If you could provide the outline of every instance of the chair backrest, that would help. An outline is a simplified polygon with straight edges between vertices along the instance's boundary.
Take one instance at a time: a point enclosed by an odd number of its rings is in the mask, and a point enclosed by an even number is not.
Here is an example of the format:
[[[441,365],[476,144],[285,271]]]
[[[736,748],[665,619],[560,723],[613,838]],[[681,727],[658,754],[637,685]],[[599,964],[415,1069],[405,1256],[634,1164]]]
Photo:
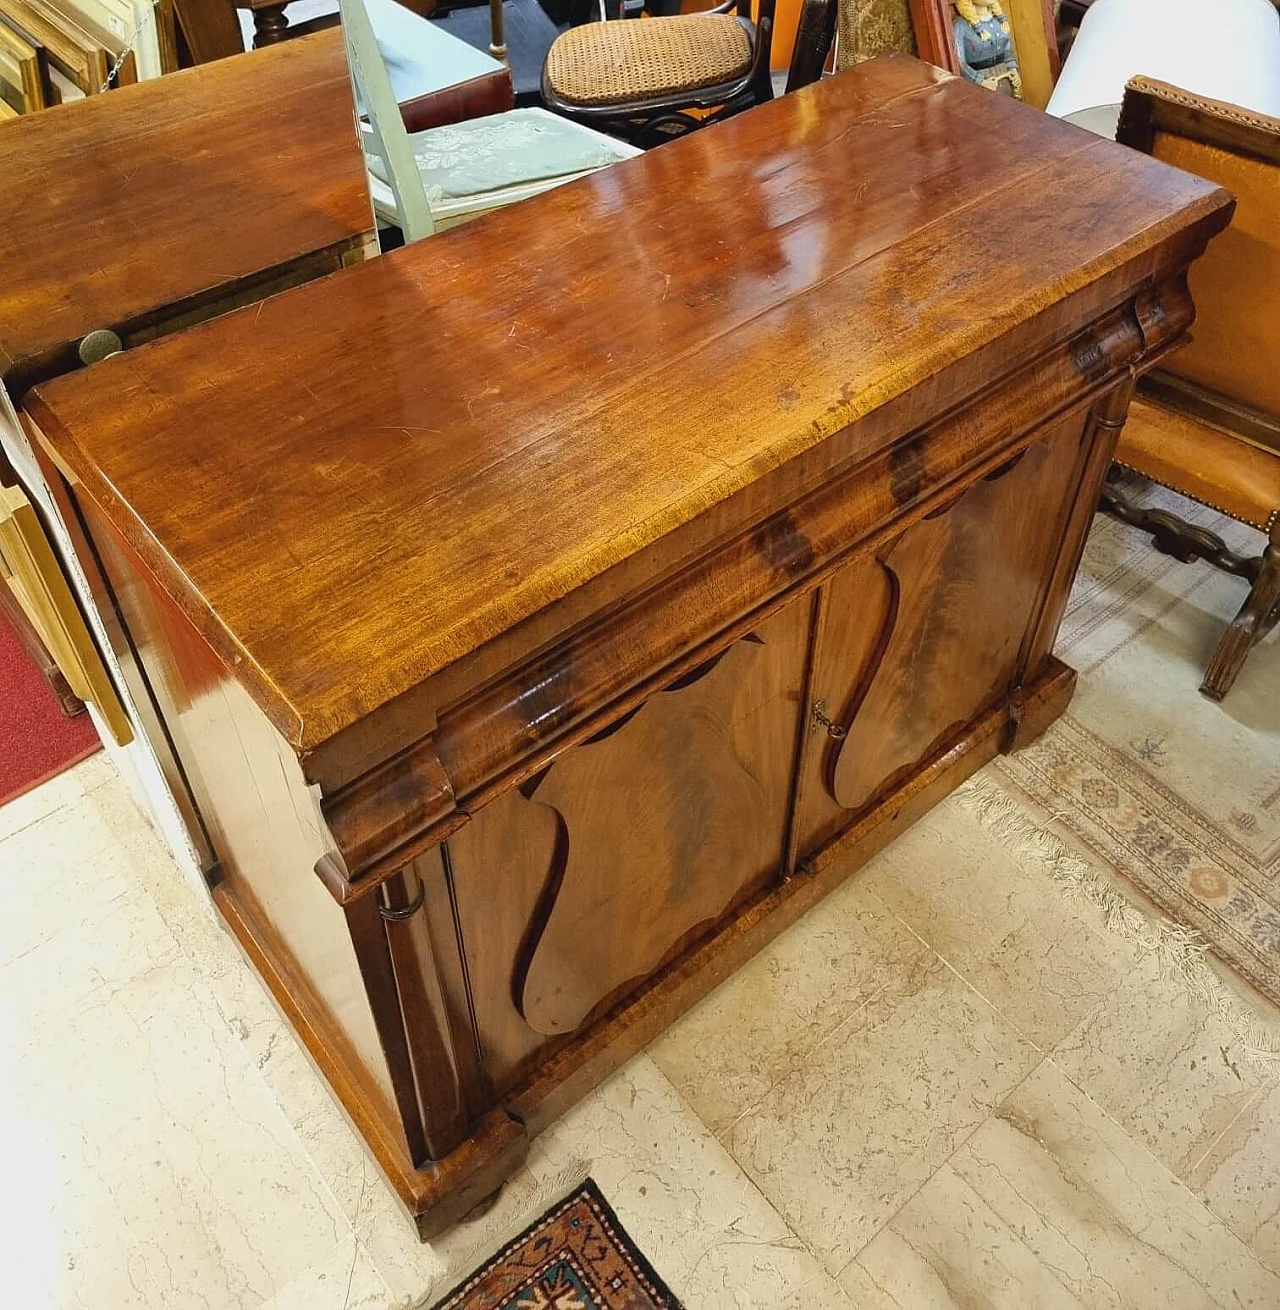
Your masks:
[[[834,38],[838,6],[837,0],[803,0],[785,91],[790,92],[821,79]]]
[[[1238,198],[1232,225],[1216,239],[1191,270],[1190,287],[1198,311],[1191,344],[1172,355],[1162,371],[1261,416],[1280,433],[1280,120],[1195,95],[1153,79],[1135,78],[1126,89],[1117,139],[1154,157],[1223,186]]]
[[[422,181],[383,57],[379,48],[365,0],[339,0],[344,38],[357,99],[363,105],[369,121],[367,130],[361,126],[357,112],[357,128],[364,144],[383,161],[386,180],[393,194],[405,241],[411,242],[434,233],[435,225]]]

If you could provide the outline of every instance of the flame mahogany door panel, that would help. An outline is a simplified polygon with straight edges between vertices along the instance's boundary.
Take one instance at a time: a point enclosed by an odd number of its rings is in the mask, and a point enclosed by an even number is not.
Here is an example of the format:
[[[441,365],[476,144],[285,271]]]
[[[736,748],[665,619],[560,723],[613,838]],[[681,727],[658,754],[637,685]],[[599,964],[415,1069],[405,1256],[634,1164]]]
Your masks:
[[[805,598],[788,606],[720,654],[660,691],[605,732],[561,756],[518,789],[486,807],[447,841],[448,855],[484,1068],[498,1094],[557,1042],[587,1025],[777,876],[783,858],[800,728],[803,672],[812,603]]]
[[[1014,684],[1062,532],[1068,503],[1045,502],[1044,487],[1074,487],[1086,419],[1078,414],[887,543],[873,556],[863,557],[836,573],[826,585],[812,690],[814,724],[807,740],[798,829],[801,856],[820,848],[943,747],[987,706],[999,701]]]

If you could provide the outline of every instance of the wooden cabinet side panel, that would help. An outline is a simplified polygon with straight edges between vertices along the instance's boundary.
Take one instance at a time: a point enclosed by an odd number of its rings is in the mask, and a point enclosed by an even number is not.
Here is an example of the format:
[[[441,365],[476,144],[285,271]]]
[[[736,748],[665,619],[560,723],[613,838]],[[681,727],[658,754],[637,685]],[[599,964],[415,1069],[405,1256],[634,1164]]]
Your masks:
[[[1075,489],[1085,415],[1065,419],[1008,464],[968,487],[954,501],[915,524],[871,558],[858,560],[828,581],[823,637],[815,658],[812,699],[821,701],[835,733],[813,727],[806,744],[799,848],[804,855],[820,847],[1013,688],[1027,633],[1043,593],[1063,528],[1064,501]]]
[[[500,1094],[572,1034],[582,1032],[776,878],[783,861],[796,758],[810,607],[806,599],[788,607],[714,659],[660,692],[595,740],[567,752],[527,784],[483,809],[447,841],[459,921],[486,1073],[495,1094]]]
[[[80,512],[81,498],[74,497],[58,466],[53,462],[37,429],[25,414],[20,415],[32,451],[67,533],[123,682],[135,723],[142,729],[199,856],[202,870],[207,871],[214,861],[202,819],[196,809],[187,778],[154,701],[147,678],[133,644],[119,614],[115,598]]]
[[[333,1028],[347,1040],[390,1116],[393,1088],[343,912],[313,873],[315,863],[330,848],[318,808],[291,750],[177,607],[164,595],[93,504],[83,496],[76,501],[102,563],[115,602],[184,770],[214,851],[222,882],[247,905],[261,912],[266,922],[259,925],[325,1010]]]

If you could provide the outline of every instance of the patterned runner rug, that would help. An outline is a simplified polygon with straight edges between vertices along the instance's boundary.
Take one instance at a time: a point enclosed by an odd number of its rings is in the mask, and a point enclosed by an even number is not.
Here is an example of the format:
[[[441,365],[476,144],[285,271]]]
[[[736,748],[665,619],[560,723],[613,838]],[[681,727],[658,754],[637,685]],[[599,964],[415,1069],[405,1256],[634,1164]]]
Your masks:
[[[1146,535],[1100,515],[1095,521],[1056,650],[1080,675],[1072,707],[1036,744],[997,763],[999,771],[1102,859],[1141,887],[1170,917],[1199,931],[1214,951],[1278,1004],[1280,995],[1280,630],[1254,650],[1228,697],[1218,706],[1197,693],[1203,668],[1245,595],[1244,583],[1201,563],[1184,565],[1153,550]],[[1219,513],[1187,502],[1162,488],[1146,487],[1139,494],[1223,536],[1235,550],[1256,554],[1262,539]]]
[[[434,1310],[680,1310],[680,1304],[627,1234],[593,1180],[589,1178],[572,1193],[551,1208],[437,1304]]]

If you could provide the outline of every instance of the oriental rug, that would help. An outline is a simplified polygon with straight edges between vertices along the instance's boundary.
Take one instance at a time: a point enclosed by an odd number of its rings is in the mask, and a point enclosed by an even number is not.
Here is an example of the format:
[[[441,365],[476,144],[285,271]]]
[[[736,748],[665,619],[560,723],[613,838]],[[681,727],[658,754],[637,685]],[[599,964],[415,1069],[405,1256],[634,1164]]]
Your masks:
[[[1202,672],[1225,626],[1244,599],[1245,584],[1202,563],[1184,565],[1153,550],[1146,534],[1098,515],[1071,598],[1056,652],[1080,674],[1073,704],[1039,741],[996,765],[1001,775],[1048,813],[1069,838],[1132,881],[1172,919],[1197,931],[1214,952],[1273,1000],[1280,1004],[1280,631],[1254,649],[1230,694],[1218,705],[1198,694]],[[1224,516],[1150,484],[1139,484],[1139,495],[1221,535],[1237,552],[1258,553],[1261,537]]]
[[[484,1265],[435,1305],[435,1310],[680,1310],[680,1304],[627,1234],[593,1180],[588,1179],[571,1194],[551,1208]]]

